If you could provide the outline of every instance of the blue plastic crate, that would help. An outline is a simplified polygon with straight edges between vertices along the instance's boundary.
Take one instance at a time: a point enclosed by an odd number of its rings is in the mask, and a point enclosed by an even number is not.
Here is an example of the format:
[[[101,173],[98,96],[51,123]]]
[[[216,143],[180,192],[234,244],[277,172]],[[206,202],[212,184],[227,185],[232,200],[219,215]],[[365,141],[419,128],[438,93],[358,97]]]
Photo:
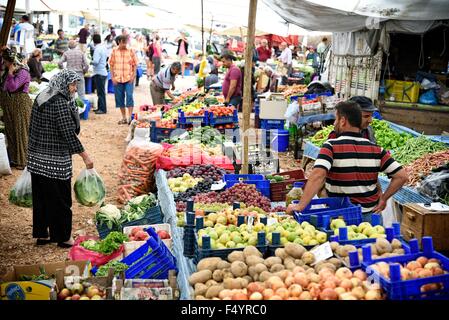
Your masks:
[[[234,251],[243,251],[244,247],[237,248],[217,249],[211,249],[210,242],[210,237],[203,234],[202,247],[196,246],[195,253],[194,262],[197,263],[202,259],[210,257],[219,257],[223,259],[227,259],[227,256]],[[258,241],[255,247],[264,255],[266,255],[268,247],[267,245],[265,232],[261,231],[262,232],[258,232]],[[198,236],[196,234],[196,242]]]
[[[226,116],[216,117],[213,113],[209,113],[209,125],[213,126],[223,124],[230,124],[234,123],[235,124],[239,122],[237,109],[235,109],[233,115],[231,116]]]
[[[184,112],[180,110],[178,110],[178,125],[196,124],[200,124],[204,126],[208,125],[209,123],[209,112],[205,111],[203,116],[185,116]]]
[[[343,217],[347,225],[359,225],[362,221],[362,209],[360,205],[353,205],[350,201],[348,197],[335,197],[331,198],[327,198],[313,199],[302,213],[295,212],[294,215],[295,219],[299,222],[307,221],[316,227],[320,228],[324,226],[324,220],[328,217],[332,218]],[[311,208],[317,205],[325,205],[325,208]]]
[[[226,182],[226,189],[230,188],[234,185],[241,182],[248,184],[252,184],[255,185],[257,190],[262,193],[265,197],[270,198],[270,183],[263,175],[251,174],[247,175],[225,174],[223,177],[224,182]]]
[[[272,129],[284,129],[285,124],[285,120],[280,120],[282,119],[277,120],[267,119],[260,119],[260,125],[261,129],[269,130]]]
[[[193,258],[195,255],[196,246],[195,227],[194,225],[185,225],[184,228],[183,240],[184,244],[184,256],[191,258]]]
[[[150,138],[151,142],[160,143],[161,141],[165,139],[169,139],[172,133],[172,132],[177,129],[167,128],[159,128],[157,127],[155,122],[151,122],[150,133]]]
[[[83,120],[88,120],[89,113],[91,108],[91,104],[89,100],[85,99],[83,99],[83,101],[86,106],[86,107],[85,111],[81,114],[80,115],[80,119]]]
[[[416,252],[406,255],[386,258],[373,261],[364,257],[363,267],[365,268],[370,280],[379,283],[387,295],[390,300],[449,300],[449,274],[409,280],[401,280],[400,266],[423,256],[429,259],[433,258],[437,259],[441,262],[443,270],[449,271],[449,259],[438,252],[434,251],[433,246],[432,237],[423,237],[422,240],[423,247],[422,252]],[[390,278],[388,279],[372,268],[373,264],[381,261],[390,264]],[[442,288],[436,290],[425,292],[421,292],[421,286],[434,283],[441,284]],[[370,251],[370,246],[363,247],[364,253]]]
[[[367,242],[371,242],[376,241],[371,239],[349,240],[348,237],[348,230],[345,228],[339,228],[339,234],[334,239],[339,242],[343,244],[353,244]],[[323,224],[320,228],[321,231],[326,232],[329,238],[334,237],[334,231],[330,227],[332,220],[330,216],[323,215],[322,220]],[[378,226],[378,225],[382,226],[382,216],[378,214],[372,214],[370,224],[373,226]],[[346,222],[346,226],[355,225],[357,224],[349,224]],[[395,234],[393,229],[393,235]],[[364,241],[366,240],[372,240],[370,241]]]

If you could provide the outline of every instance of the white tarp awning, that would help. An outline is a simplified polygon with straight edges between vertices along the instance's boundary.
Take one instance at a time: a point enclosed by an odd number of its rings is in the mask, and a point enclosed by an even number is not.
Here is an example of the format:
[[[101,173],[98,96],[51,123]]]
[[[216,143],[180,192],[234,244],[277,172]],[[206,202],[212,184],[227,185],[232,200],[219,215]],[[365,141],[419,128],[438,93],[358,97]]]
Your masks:
[[[265,3],[287,21],[309,30],[337,32],[348,32],[366,29],[378,29],[382,22],[387,21],[390,26],[390,31],[423,33],[433,26],[432,22],[436,20],[442,20],[449,19],[449,0],[443,0],[322,0],[263,0]]]

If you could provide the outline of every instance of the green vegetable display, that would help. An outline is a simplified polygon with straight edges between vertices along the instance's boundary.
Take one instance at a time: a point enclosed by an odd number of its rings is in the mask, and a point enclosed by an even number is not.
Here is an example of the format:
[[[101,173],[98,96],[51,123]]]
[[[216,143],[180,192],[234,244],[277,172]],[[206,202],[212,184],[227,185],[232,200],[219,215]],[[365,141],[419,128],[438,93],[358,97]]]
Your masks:
[[[89,240],[83,241],[80,245],[85,248],[89,250],[101,253],[107,255],[111,254],[120,248],[124,241],[128,240],[128,237],[121,232],[113,231],[107,235],[105,239],[97,241],[95,240]]]
[[[329,134],[334,130],[334,126],[332,125],[328,125],[330,126],[325,127],[317,132],[310,140],[313,144],[319,147],[321,147],[328,139]]]
[[[58,64],[54,63],[47,63],[43,65],[44,70],[45,72],[49,72],[53,71],[53,70],[58,68]]]
[[[44,267],[40,266],[39,269],[40,274],[38,275],[20,275],[19,277],[19,281],[33,281],[50,280],[55,278],[55,275],[51,275],[51,276],[47,274]]]
[[[434,142],[429,139],[423,135],[407,140],[404,145],[394,150],[393,156],[395,160],[404,165],[406,165],[427,154],[430,154],[448,149],[448,147],[446,144],[439,142]]]
[[[82,205],[90,207],[102,202],[105,197],[106,192],[104,183],[100,176],[96,173],[94,169],[89,170],[83,170],[77,179],[75,183],[74,188],[76,199]]]
[[[125,264],[114,260],[115,261],[111,261],[104,265],[98,268],[98,269],[95,275],[97,277],[103,277],[107,276],[110,268],[114,268],[114,274],[115,276],[119,276],[121,272],[122,272],[126,271],[129,267]]]
[[[390,128],[389,124],[386,121],[374,119],[371,125],[374,130],[376,140],[378,145],[387,150],[392,150],[397,148],[405,144],[409,139],[413,138],[413,136],[409,134],[405,133],[400,133]]]

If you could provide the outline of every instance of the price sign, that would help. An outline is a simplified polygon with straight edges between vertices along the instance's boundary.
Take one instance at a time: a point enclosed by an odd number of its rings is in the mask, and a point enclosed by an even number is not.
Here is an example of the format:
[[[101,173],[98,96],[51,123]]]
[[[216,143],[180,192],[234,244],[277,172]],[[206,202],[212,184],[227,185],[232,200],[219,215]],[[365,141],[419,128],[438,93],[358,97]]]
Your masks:
[[[310,252],[314,254],[315,258],[315,261],[313,265],[312,266],[316,264],[321,261],[325,260],[333,256],[333,253],[330,244],[330,242],[325,242],[325,243],[310,251]]]

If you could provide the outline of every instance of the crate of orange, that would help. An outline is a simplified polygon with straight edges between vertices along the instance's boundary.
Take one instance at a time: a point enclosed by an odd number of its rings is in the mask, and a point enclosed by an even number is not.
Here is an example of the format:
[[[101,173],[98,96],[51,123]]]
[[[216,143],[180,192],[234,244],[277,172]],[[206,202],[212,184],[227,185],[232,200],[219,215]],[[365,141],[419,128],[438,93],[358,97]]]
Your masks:
[[[234,124],[238,123],[238,114],[237,109],[231,106],[232,107],[220,106],[212,106],[208,108],[209,116],[209,124],[212,126],[224,124]]]
[[[150,128],[150,139],[153,143],[154,142],[158,143],[165,139],[169,139],[172,133],[177,127],[177,125],[171,120],[162,120],[157,122],[152,120]]]

